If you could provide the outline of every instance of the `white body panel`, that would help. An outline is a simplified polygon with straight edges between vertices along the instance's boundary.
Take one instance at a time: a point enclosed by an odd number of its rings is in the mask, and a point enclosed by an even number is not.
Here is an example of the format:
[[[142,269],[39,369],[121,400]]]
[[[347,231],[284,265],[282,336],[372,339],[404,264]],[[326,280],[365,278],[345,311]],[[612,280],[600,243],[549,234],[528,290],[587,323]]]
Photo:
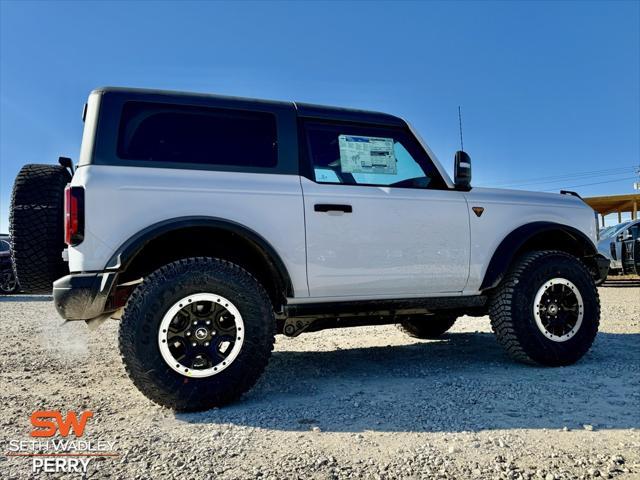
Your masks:
[[[70,272],[102,271],[114,252],[127,240],[146,228],[161,221],[190,216],[216,217],[239,223],[260,235],[278,252],[291,278],[296,302],[356,300],[477,294],[492,256],[501,241],[513,230],[528,223],[542,221],[571,226],[583,232],[595,243],[596,231],[593,211],[579,199],[565,195],[478,188],[466,192],[344,185],[319,184],[299,176],[169,169],[88,165],[78,168],[71,184],[85,187],[85,239],[79,246],[69,248]],[[314,204],[347,204],[353,207],[353,213],[314,212]],[[484,207],[484,213],[478,218],[470,209],[475,206]]]
[[[291,278],[295,296],[307,296],[304,215],[299,176],[170,169],[90,165],[78,168],[71,185],[85,187],[85,240],[76,247],[69,247],[69,266],[71,272],[103,270],[118,247],[142,230],[161,221],[188,216],[204,216],[220,218],[238,223],[262,236],[279,254]]]
[[[471,212],[470,217],[471,238],[470,273],[468,282],[464,294],[473,294],[477,293],[494,252],[503,239],[516,228],[532,222],[551,222],[573,227],[585,234],[595,245],[597,236],[594,211],[576,196],[523,191],[480,188],[474,188],[465,194],[470,209],[475,206],[485,208],[480,218]]]
[[[403,297],[461,291],[466,283],[469,269],[469,224],[467,204],[463,192],[367,186],[320,184],[302,178],[306,222],[308,282],[311,297]],[[314,211],[315,204],[345,204],[353,207],[352,213]]]

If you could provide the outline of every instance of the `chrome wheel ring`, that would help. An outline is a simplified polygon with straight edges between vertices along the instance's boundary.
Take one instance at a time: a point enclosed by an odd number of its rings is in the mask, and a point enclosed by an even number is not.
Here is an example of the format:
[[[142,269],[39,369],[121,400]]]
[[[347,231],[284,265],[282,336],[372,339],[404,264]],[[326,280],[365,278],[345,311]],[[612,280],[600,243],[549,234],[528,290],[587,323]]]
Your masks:
[[[242,316],[233,303],[224,297],[211,293],[199,293],[190,295],[176,302],[167,312],[161,321],[158,333],[158,344],[162,358],[176,372],[187,377],[202,378],[213,376],[227,368],[236,359],[242,348],[245,332]]]
[[[579,290],[571,281],[563,278],[553,278],[542,285],[536,294],[533,304],[533,313],[536,324],[541,333],[547,338],[555,342],[564,342],[574,337],[579,330],[584,316],[584,302]]]

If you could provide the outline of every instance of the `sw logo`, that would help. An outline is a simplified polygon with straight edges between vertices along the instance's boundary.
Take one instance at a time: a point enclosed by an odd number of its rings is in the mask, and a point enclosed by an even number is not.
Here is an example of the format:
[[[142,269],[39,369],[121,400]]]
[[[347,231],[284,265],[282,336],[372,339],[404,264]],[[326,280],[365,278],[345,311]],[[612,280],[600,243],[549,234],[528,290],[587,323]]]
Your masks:
[[[64,418],[60,411],[35,411],[30,418],[31,423],[34,428],[31,432],[31,437],[53,437],[56,433],[65,438],[71,433],[78,438],[82,437],[88,420],[94,415],[89,411],[82,412],[79,416],[71,410]],[[90,459],[77,455],[81,458],[73,458],[68,454],[62,453],[41,456],[32,458],[32,473],[38,473],[42,472],[47,473],[71,472],[86,473]],[[67,441],[50,440],[54,444],[59,443],[58,448],[70,448],[74,441],[68,442],[65,447],[60,446]]]
[[[82,412],[79,419],[76,412],[69,412],[64,420],[60,411],[36,411],[31,416],[31,424],[38,429],[31,430],[31,437],[53,437],[58,431],[62,437],[67,437],[72,429],[75,437],[82,437],[88,419],[92,417],[93,413],[89,411]]]

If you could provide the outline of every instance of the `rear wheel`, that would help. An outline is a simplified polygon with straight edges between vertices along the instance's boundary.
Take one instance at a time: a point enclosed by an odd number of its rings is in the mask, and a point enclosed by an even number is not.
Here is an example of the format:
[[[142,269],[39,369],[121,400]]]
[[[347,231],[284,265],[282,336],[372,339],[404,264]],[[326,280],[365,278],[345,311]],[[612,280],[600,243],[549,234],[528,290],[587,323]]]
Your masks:
[[[51,293],[53,282],[68,273],[68,267],[62,258],[62,252],[66,246],[64,242],[64,189],[71,179],[71,175],[64,167],[53,165],[30,164],[23,166],[16,178],[12,192],[10,216],[10,230],[12,246],[12,256],[18,281],[23,291],[30,293]]]
[[[577,361],[588,351],[594,340],[599,326],[600,308],[598,293],[592,277],[584,264],[578,259],[566,253],[557,251],[539,251],[526,254],[517,261],[500,285],[490,301],[490,315],[492,327],[499,342],[515,360],[551,366],[569,365]]]
[[[163,406],[184,411],[205,410],[232,402],[253,386],[266,367],[274,343],[275,320],[270,301],[264,289],[252,275],[238,266],[220,259],[198,257],[177,261],[165,266],[148,276],[134,291],[127,303],[120,327],[119,343],[121,355],[128,374],[138,389],[151,400]]]
[[[427,339],[434,339],[441,336],[453,326],[457,318],[457,314],[453,313],[439,313],[432,315],[411,316],[401,322],[398,327],[402,332],[414,338]]]

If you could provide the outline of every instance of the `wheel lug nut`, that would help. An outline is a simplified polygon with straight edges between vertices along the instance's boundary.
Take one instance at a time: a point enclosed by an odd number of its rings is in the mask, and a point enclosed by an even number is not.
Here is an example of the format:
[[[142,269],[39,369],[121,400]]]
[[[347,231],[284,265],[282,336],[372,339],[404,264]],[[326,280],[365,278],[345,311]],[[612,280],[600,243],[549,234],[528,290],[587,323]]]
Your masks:
[[[193,342],[192,345],[192,347],[195,347],[196,346],[196,342]]]
[[[205,342],[204,345],[205,346],[207,347],[211,344],[209,342]]]
[[[186,333],[186,336],[190,336],[191,334],[190,330],[189,332],[188,330]]]
[[[210,319],[209,321],[208,319],[206,322],[206,325],[210,325],[211,323]]]
[[[197,325],[197,321],[193,321],[193,324],[194,326]]]

